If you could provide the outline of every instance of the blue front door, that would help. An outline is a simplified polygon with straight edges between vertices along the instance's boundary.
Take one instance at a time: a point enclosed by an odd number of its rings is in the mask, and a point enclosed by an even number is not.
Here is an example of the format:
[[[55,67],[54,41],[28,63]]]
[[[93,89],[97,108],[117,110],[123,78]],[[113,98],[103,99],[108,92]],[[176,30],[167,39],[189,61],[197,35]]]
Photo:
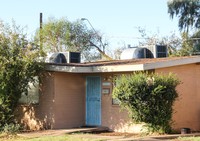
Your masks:
[[[98,126],[101,125],[101,78],[98,76],[88,76],[86,79],[86,125],[94,126]]]

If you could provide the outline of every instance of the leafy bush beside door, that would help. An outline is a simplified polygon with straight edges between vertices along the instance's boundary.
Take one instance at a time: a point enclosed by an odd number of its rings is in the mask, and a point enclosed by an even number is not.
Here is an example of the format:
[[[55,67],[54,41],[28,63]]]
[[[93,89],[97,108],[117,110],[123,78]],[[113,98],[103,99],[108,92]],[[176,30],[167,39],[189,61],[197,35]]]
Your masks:
[[[132,121],[142,123],[146,123],[149,131],[150,132],[169,133],[171,130],[171,126],[172,120],[171,120],[173,112],[173,105],[178,96],[176,89],[176,87],[180,82],[175,75],[171,74],[166,75],[158,74],[149,74],[145,72],[136,72],[129,75],[123,75],[119,76],[114,79],[115,86],[113,92],[113,97],[119,99],[120,103],[120,106],[128,110],[129,116],[134,120]]]

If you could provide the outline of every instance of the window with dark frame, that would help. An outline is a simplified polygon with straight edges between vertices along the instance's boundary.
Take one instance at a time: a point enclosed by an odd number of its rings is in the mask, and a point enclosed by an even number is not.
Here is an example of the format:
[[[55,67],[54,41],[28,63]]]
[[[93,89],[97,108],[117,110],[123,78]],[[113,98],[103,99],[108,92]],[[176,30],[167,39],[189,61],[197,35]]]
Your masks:
[[[118,99],[114,98],[112,98],[112,105],[119,105],[120,103],[120,101]]]
[[[28,93],[27,95],[24,93],[22,93],[21,98],[19,100],[19,104],[38,104],[39,102],[39,81],[35,82],[33,85],[33,83],[29,83]],[[34,78],[37,79],[38,81],[38,78]]]

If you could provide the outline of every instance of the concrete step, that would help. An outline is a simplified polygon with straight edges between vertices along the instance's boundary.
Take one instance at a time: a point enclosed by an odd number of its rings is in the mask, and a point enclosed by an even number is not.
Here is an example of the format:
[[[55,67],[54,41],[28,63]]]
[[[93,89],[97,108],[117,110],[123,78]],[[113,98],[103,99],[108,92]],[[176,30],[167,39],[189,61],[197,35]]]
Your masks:
[[[80,133],[81,132],[88,133],[97,133],[108,132],[109,130],[109,128],[104,126],[83,126],[80,128]],[[85,129],[83,130],[81,130],[81,129]]]

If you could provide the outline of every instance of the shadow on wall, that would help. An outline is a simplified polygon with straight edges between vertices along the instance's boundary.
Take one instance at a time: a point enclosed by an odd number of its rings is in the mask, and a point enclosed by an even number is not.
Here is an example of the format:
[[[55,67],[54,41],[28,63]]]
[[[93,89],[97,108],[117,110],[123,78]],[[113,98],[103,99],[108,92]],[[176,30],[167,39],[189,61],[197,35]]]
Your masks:
[[[16,113],[19,113],[17,114],[16,114],[18,122],[21,124],[24,130],[37,130],[41,129],[41,125],[42,126],[40,121],[35,119],[35,114],[34,110],[35,111],[33,106],[19,106],[16,111]]]
[[[52,128],[54,121],[53,115],[50,115],[50,116],[46,114],[38,116],[36,111],[38,110],[35,110],[39,107],[36,106],[19,106],[17,110],[17,113],[20,113],[20,115],[18,114],[17,116],[19,120],[18,120],[19,122],[22,126],[24,130],[37,130],[48,129],[52,129]]]
[[[15,112],[16,118],[17,116],[17,120],[24,128],[24,130],[35,130],[48,129],[52,129],[55,122],[54,111],[54,95],[53,78],[53,74],[51,73],[47,73],[49,74],[45,74],[43,78],[42,76],[42,81],[40,85],[39,103],[37,104],[31,104],[23,105],[19,105]],[[46,84],[47,85],[42,85],[42,84]],[[47,88],[48,86],[48,90]]]

